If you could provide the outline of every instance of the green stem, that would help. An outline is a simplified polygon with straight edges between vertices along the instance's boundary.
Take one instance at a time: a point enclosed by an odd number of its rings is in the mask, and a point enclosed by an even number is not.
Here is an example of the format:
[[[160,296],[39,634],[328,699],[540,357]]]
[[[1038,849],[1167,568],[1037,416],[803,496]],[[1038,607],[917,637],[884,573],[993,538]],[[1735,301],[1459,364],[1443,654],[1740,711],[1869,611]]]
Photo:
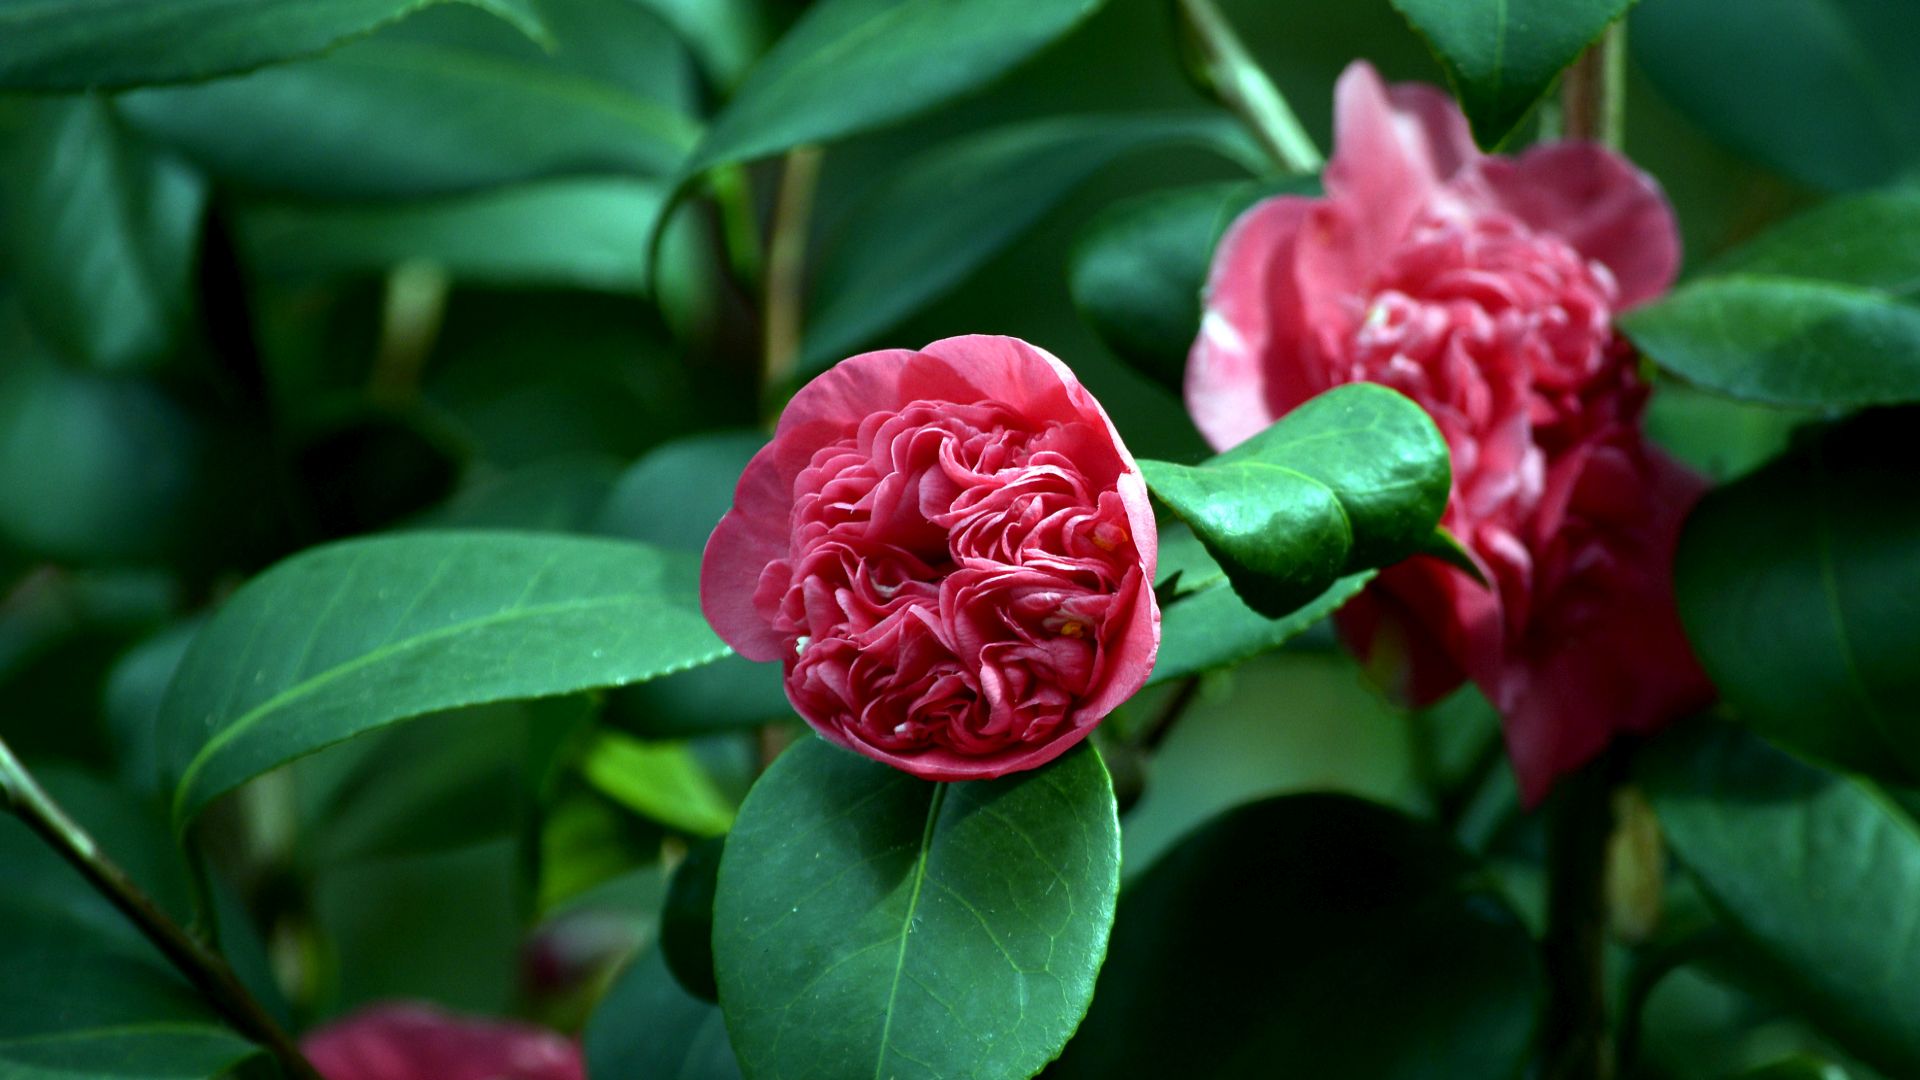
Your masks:
[[[322,1080],[294,1042],[244,986],[224,959],[178,925],[116,864],[103,854],[91,836],[51,799],[5,744],[0,740],[0,804],[23,821],[139,929],[202,995],[242,1033],[266,1046],[293,1080]]]
[[[1615,150],[1622,147],[1626,64],[1626,27],[1624,21],[1612,25],[1563,75],[1561,99],[1564,137],[1568,139],[1595,142]]]
[[[1319,171],[1325,159],[1278,89],[1250,55],[1229,23],[1211,0],[1177,0],[1184,23],[1190,29],[1204,61],[1206,82],[1219,99],[1243,118],[1283,170],[1301,176]]]
[[[765,279],[764,319],[763,392],[778,392],[793,375],[800,353],[802,325],[801,319],[806,247],[822,152],[816,147],[802,146],[787,153],[771,221]]]
[[[1613,824],[1611,765],[1605,755],[1577,773],[1562,779],[1547,813],[1547,920],[1542,945],[1549,988],[1543,1035],[1546,1080],[1608,1080],[1612,1075],[1612,1048],[1609,1037],[1604,963],[1607,917],[1605,874],[1608,843]]]

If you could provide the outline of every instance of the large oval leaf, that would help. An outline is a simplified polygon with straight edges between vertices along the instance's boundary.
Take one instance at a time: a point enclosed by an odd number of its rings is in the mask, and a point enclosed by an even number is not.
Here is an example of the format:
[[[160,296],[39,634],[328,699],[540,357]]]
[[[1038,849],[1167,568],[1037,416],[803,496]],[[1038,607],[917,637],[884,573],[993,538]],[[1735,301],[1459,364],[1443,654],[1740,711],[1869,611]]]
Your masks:
[[[896,120],[988,83],[1068,30],[1099,6],[1103,0],[827,0],[813,6],[751,71],[692,156],[686,171],[691,175],[722,164],[765,156],[799,145],[829,140]]]
[[[1753,948],[1741,956],[1762,993],[1787,995],[1853,1053],[1894,1075],[1920,1075],[1920,955],[1920,938],[1908,930],[1920,908],[1920,824],[1882,790],[1864,781],[1814,769],[1727,725],[1699,725],[1670,734],[1645,755],[1640,775],[1674,853],[1699,881],[1710,900]]]
[[[1535,952],[1527,931],[1488,879],[1444,834],[1387,808],[1346,795],[1281,796],[1231,811],[1191,836],[1128,889],[1091,1013],[1051,1075],[1062,1078],[1311,1076],[1512,1078],[1527,1065],[1540,985]]]
[[[1281,617],[1271,619],[1249,608],[1235,593],[1223,571],[1189,530],[1169,527],[1161,531],[1159,553],[1160,584],[1156,588],[1162,607],[1162,640],[1149,684],[1169,681],[1236,664],[1282,645],[1328,616],[1362,590],[1374,575],[1370,570],[1338,578],[1323,593]]]
[[[1635,59],[1662,95],[1703,127],[1749,155],[1810,184],[1835,189],[1860,189],[1895,180],[1920,163],[1920,82],[1912,78],[1911,42],[1920,37],[1920,5],[1882,0],[1750,0],[1732,11],[1720,0],[1659,0],[1640,5],[1633,16],[1630,39]]]
[[[164,3],[123,3],[116,0],[53,0],[46,2],[10,4],[5,13],[6,33],[0,36],[0,90],[70,91],[205,79],[311,54],[404,16],[440,0],[265,0],[237,5],[228,0],[168,0]],[[507,19],[533,38],[546,34],[532,0],[465,0]]]
[[[809,369],[825,368],[958,283],[1038,221],[1083,181],[1122,155],[1151,146],[1187,142],[1255,163],[1261,154],[1238,123],[1224,114],[1146,114],[1142,115],[1054,117],[997,128],[947,143],[912,160],[878,187],[852,215],[838,244],[825,251],[811,299],[803,359]]]
[[[259,1049],[224,1025],[193,988],[131,924],[24,825],[0,815],[0,865],[6,868],[7,886],[0,890],[0,969],[10,974],[0,981],[0,1076],[25,1080],[74,1077],[89,1080],[196,1080],[227,1076],[241,1061],[261,1055]],[[97,843],[168,908],[182,900],[183,886],[166,840],[160,808],[76,773],[52,772],[40,777],[48,790],[91,834]]]
[[[548,175],[594,173],[664,176],[673,173],[699,133],[676,89],[686,65],[672,36],[639,6],[620,0],[594,0],[576,10],[597,15],[566,26],[557,51],[548,51],[456,9],[428,13],[325,57],[195,86],[137,91],[119,98],[122,113],[144,134],[178,149],[224,182],[255,191],[328,199],[409,198],[463,191]]]
[[[206,195],[204,183],[179,161],[156,154],[125,134],[104,101],[80,96],[32,104],[25,129],[7,157],[10,179],[0,211],[8,244],[8,264],[23,303],[39,333],[69,360],[102,369],[131,369],[164,358],[185,322],[195,252]]]
[[[658,949],[649,949],[612,982],[588,1021],[581,1041],[589,1075],[617,1080],[661,1077],[676,1080],[739,1080],[741,1072],[730,1045],[721,1009],[688,993],[675,981]]]
[[[425,713],[484,702],[541,697],[644,680],[712,661],[729,652],[708,629],[698,605],[697,559],[636,544],[535,534],[465,532],[429,533],[350,541],[310,550],[273,568],[243,588],[196,637],[162,706],[161,748],[175,782],[174,821],[182,830],[209,801],[257,774],[369,729]]]
[[[1634,0],[1393,0],[1393,4],[1432,48],[1468,118],[1478,143],[1490,149],[1501,142],[1569,64],[1631,6]]]
[[[1657,363],[1699,386],[1737,398],[1782,405],[1849,406],[1920,401],[1920,189],[1898,189],[1833,201],[1767,232],[1657,303],[1628,314],[1621,323],[1640,348]]]
[[[1767,736],[1815,757],[1904,783],[1920,781],[1920,597],[1920,456],[1913,443],[1914,410],[1869,415],[1823,434],[1798,453],[1707,496],[1692,515],[1682,538],[1675,572],[1680,613],[1696,652],[1736,716]]]
[[[928,782],[808,738],[785,753],[754,787],[724,848],[714,918],[714,957],[722,1007],[745,1073],[751,1078],[1030,1076],[1056,1055],[1086,1010],[1105,948],[1119,884],[1119,830],[1111,783],[1095,751],[1085,745],[1039,770],[995,781],[941,784]]]
[[[1147,460],[1140,463],[1151,492],[1192,528],[1248,607],[1270,619],[1284,616],[1326,591],[1338,578],[1407,557],[1428,547],[1446,503],[1451,477],[1446,444],[1428,414],[1398,392],[1376,384],[1358,383],[1334,388],[1308,401],[1247,441],[1197,467]]]
[[[1224,182],[1150,193],[1109,206],[1091,221],[1073,248],[1069,264],[1069,286],[1075,306],[1108,347],[1150,378],[1176,393],[1182,390],[1189,351],[1199,331],[1202,310],[1201,296],[1215,245],[1233,219],[1263,194],[1263,185],[1253,182]]]

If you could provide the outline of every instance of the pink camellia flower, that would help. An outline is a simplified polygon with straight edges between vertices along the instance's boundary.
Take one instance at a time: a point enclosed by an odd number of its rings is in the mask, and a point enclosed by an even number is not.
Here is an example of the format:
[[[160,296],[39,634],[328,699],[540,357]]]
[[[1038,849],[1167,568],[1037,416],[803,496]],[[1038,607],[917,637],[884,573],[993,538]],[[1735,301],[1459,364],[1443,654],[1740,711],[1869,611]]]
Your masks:
[[[1016,338],[969,335],[935,342],[922,350],[881,350],[847,359],[803,388],[788,404],[770,444],[752,459],[704,553],[702,607],[716,631],[744,657],[784,663],[787,695],[799,714],[828,740],[926,779],[984,779],[1039,766],[1068,750],[1145,682],[1157,654],[1160,615],[1152,592],[1157,538],[1143,477],[1101,407],[1060,360]]]
[[[585,1069],[575,1043],[547,1029],[516,1023],[458,1017],[425,1005],[401,1003],[374,1006],[313,1032],[302,1040],[302,1052],[325,1080],[585,1080]]]
[[[1444,523],[1470,550],[1491,588],[1429,557],[1387,569],[1338,619],[1348,644],[1411,702],[1428,704],[1470,677],[1500,710],[1524,798],[1536,804],[1555,778],[1594,757],[1617,732],[1649,730],[1711,701],[1712,691],[1681,634],[1672,594],[1671,563],[1681,522],[1704,483],[1644,443],[1639,424],[1646,394],[1630,345],[1613,330],[1614,313],[1662,293],[1678,267],[1678,237],[1670,209],[1655,181],[1604,148],[1574,142],[1537,147],[1514,159],[1480,154],[1464,118],[1444,92],[1422,85],[1385,86],[1370,66],[1356,62],[1341,76],[1336,93],[1336,151],[1323,176],[1325,198],[1275,197],[1248,210],[1225,235],[1213,264],[1202,331],[1191,353],[1185,395],[1198,428],[1219,449],[1238,443],[1315,394],[1337,384],[1369,380],[1399,389],[1428,410],[1448,441],[1455,479]]]

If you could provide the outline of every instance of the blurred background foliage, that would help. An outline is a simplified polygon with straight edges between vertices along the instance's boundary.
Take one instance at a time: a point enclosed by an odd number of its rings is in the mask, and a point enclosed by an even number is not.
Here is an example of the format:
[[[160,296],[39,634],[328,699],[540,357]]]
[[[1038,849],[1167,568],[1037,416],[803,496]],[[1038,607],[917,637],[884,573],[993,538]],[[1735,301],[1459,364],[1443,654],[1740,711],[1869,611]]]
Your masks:
[[[789,0],[525,0],[540,15],[539,35],[478,5],[435,5],[324,54],[210,82],[103,93],[0,95],[0,736],[75,792],[76,813],[107,835],[115,801],[158,799],[151,731],[161,692],[204,612],[257,570],[320,541],[394,529],[496,527],[621,536],[697,552],[770,411],[796,379],[853,351],[972,332],[1017,334],[1065,358],[1107,407],[1136,455],[1195,461],[1205,452],[1161,366],[1117,357],[1076,309],[1130,283],[1130,273],[1070,262],[1150,193],[1247,191],[1247,137],[1189,79],[1165,0],[1115,0],[989,86],[913,119],[835,140],[821,154],[804,237],[798,367],[771,386],[762,382],[761,243],[790,160],[723,167],[711,189],[675,198],[674,173],[707,118],[804,7]],[[214,812],[223,937],[245,975],[301,1024],[395,995],[578,1024],[621,959],[656,940],[673,865],[729,824],[762,754],[751,725],[787,716],[775,671],[734,659],[627,690],[441,715],[340,745],[263,777]],[[1507,899],[1537,924],[1541,908],[1538,823],[1519,815],[1488,707],[1470,691],[1411,719],[1386,705],[1324,632],[1201,682],[1191,713],[1150,763],[1118,759],[1130,880],[1213,814],[1263,795],[1306,790],[1357,793],[1438,821],[1494,868]],[[1711,0],[1645,0],[1632,19],[1626,150],[1674,199],[1690,267],[1702,266],[1823,194],[1885,183],[1920,156],[1920,67],[1883,63],[1884,97],[1815,111],[1782,99],[1794,86],[1697,44],[1707,32],[1756,34],[1778,64],[1826,64],[1828,52],[1773,47],[1815,6],[1774,0],[1731,19]],[[1657,941],[1622,948],[1622,1001],[1653,986],[1635,1076],[1722,1076],[1802,1051],[1843,1061],[1798,1013],[1727,959],[1690,960],[1656,984]],[[1358,56],[1394,80],[1442,81],[1433,57],[1386,0],[1326,3],[1225,0],[1221,6],[1322,147],[1328,146],[1333,79]],[[1810,413],[1765,409],[1670,386],[1655,398],[1652,433],[1686,461],[1727,480],[1771,457]],[[717,1011],[681,990],[650,952],[622,975],[609,998],[676,1017],[690,1061],[714,1052]],[[1912,16],[1855,3],[1869,50],[1913,41]],[[1144,726],[1180,690],[1161,686],[1128,705],[1117,725]],[[1668,923],[1710,917],[1684,883],[1669,884]],[[635,1063],[637,1051],[588,1026],[589,1055]],[[131,860],[155,841],[108,841]],[[140,871],[164,897],[170,867]],[[653,259],[655,220],[673,210]]]

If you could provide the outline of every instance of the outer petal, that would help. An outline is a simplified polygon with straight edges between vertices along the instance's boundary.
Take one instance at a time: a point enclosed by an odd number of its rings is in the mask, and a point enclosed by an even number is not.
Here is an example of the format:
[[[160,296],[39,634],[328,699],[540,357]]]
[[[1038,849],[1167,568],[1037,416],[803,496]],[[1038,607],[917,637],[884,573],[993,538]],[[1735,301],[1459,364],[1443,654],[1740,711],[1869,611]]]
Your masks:
[[[1564,557],[1576,560],[1577,584],[1541,598],[1526,639],[1514,649],[1497,681],[1483,687],[1503,713],[1509,753],[1527,805],[1537,805],[1557,778],[1585,764],[1619,734],[1650,732],[1709,705],[1715,694],[1684,636],[1675,605],[1672,576],[1673,556],[1684,519],[1706,487],[1702,479],[1651,449],[1632,447],[1627,469],[1616,456],[1588,471],[1595,479],[1575,495],[1575,515],[1632,513],[1641,518]]]
[[[1437,177],[1444,182],[1483,156],[1474,141],[1466,118],[1452,97],[1440,87],[1424,83],[1397,83],[1388,86],[1388,95],[1403,141],[1413,145],[1424,144]]]
[[[1504,210],[1533,228],[1560,236],[1581,254],[1608,267],[1620,287],[1619,308],[1627,308],[1657,296],[1672,284],[1680,262],[1680,239],[1672,209],[1657,181],[1604,147],[1581,143],[1559,143],[1534,148],[1517,159],[1486,157],[1458,177],[1453,191],[1471,204]]]
[[[515,1023],[473,1020],[447,1014],[423,1005],[401,1004],[373,1007],[308,1035],[301,1049],[326,1080],[584,1080],[585,1074],[578,1049],[570,1041],[546,1029]]]
[[[1288,407],[1311,395],[1308,357],[1302,353],[1309,338],[1295,274],[1297,243],[1302,228],[1321,202],[1304,198],[1282,195],[1258,203],[1238,217],[1219,243],[1210,272],[1201,331],[1191,350],[1185,380],[1185,400],[1196,427],[1214,448],[1224,450],[1266,428]]]
[[[1400,88],[1399,99],[1415,107],[1402,112],[1375,70],[1363,60],[1350,64],[1335,86],[1335,151],[1322,176],[1329,198],[1358,209],[1354,254],[1360,265],[1379,266],[1445,180],[1470,157],[1471,138],[1463,144],[1459,136],[1466,123],[1452,107],[1434,100],[1427,89]]]
[[[1496,593],[1454,568],[1430,557],[1417,557],[1383,570],[1367,590],[1336,612],[1335,622],[1345,644],[1397,701],[1416,707],[1428,706],[1457,688],[1473,671],[1484,670],[1497,661],[1502,643],[1501,609]]]

